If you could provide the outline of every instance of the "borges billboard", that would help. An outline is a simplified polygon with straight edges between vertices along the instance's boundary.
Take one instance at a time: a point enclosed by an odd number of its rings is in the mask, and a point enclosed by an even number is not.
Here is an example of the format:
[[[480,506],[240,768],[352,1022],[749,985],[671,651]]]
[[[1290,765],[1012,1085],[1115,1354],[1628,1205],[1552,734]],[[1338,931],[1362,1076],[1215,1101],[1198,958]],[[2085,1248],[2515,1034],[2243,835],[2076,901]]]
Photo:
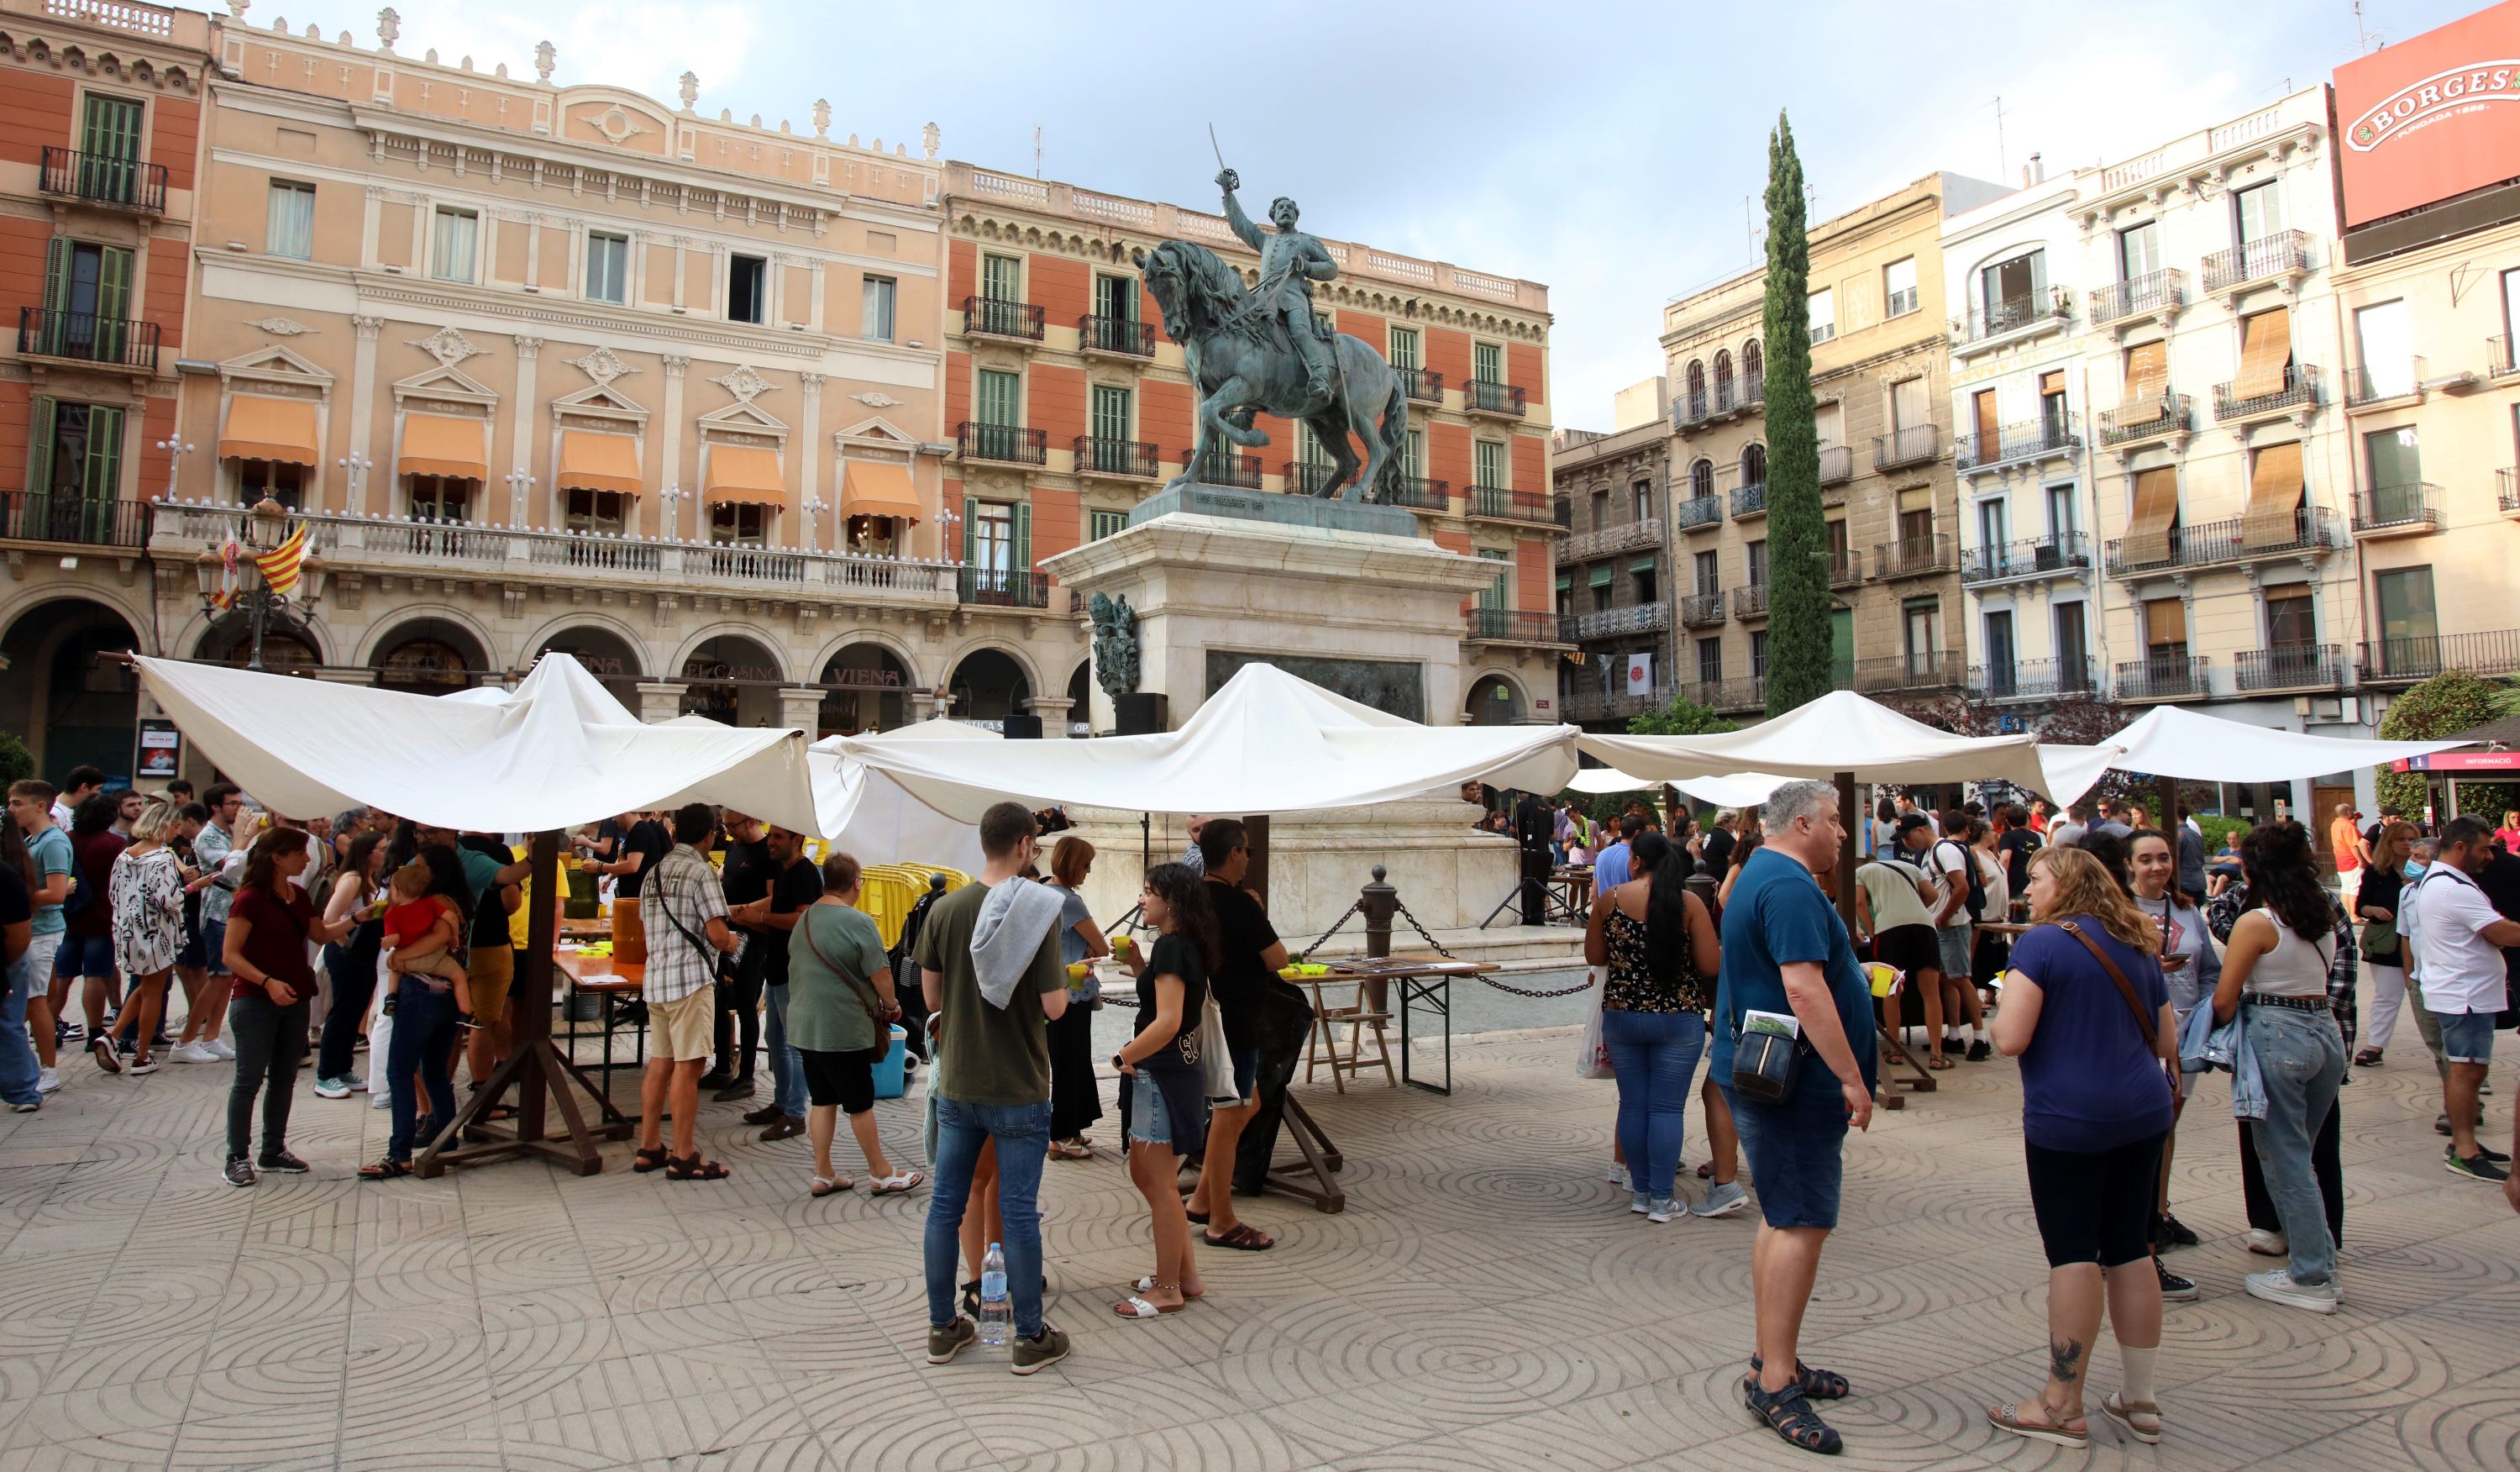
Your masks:
[[[2349,228],[2520,176],[2520,0],[2506,2],[2349,63],[2334,72],[2345,226]]]

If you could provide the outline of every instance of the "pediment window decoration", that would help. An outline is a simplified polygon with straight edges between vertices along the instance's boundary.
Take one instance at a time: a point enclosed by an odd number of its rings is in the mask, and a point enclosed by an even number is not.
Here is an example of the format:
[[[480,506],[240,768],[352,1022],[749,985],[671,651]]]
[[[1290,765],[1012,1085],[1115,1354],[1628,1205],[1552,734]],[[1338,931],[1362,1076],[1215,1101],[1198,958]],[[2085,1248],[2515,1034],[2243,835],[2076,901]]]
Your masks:
[[[577,367],[593,381],[589,387],[554,399],[551,405],[556,431],[578,430],[644,436],[650,411],[618,387],[619,381],[643,371],[623,361],[610,347],[600,345],[581,357],[565,360],[570,366]]]

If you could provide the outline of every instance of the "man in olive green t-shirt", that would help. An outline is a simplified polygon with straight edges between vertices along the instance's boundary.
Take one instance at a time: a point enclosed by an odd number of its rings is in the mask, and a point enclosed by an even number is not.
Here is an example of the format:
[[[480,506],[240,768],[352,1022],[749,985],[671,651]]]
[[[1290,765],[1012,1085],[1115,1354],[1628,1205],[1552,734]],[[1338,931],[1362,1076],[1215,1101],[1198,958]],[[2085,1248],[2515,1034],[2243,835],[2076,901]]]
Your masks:
[[[922,1244],[929,1309],[928,1362],[945,1363],[977,1338],[977,1325],[958,1312],[954,1302],[961,1252],[960,1231],[977,1157],[990,1140],[997,1144],[998,1200],[1006,1230],[1003,1250],[1016,1336],[1012,1352],[1013,1373],[1026,1376],[1066,1357],[1068,1338],[1044,1322],[1038,1191],[1048,1147],[1051,1108],[1046,1024],[1063,1015],[1069,999],[1055,923],[1045,929],[1035,953],[1003,1008],[991,1005],[981,991],[970,942],[991,889],[1033,882],[1023,876],[1035,857],[1037,821],[1020,804],[1001,803],[985,811],[978,830],[985,861],[979,880],[933,903],[914,952],[926,1004],[938,1020],[934,1179]]]

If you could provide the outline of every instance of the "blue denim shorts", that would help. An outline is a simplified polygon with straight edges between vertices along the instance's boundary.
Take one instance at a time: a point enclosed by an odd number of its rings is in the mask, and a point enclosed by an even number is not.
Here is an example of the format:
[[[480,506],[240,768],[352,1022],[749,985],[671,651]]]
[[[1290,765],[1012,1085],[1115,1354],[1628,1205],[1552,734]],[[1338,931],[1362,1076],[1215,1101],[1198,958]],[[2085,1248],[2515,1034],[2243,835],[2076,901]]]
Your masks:
[[[84,936],[71,934],[65,936],[54,961],[54,976],[64,978],[101,977],[110,979],[117,974],[111,936]]]
[[[1844,1103],[1834,1087],[1823,1093],[1807,1086],[1793,1098],[1774,1105],[1744,1098],[1729,1085],[1722,1088],[1754,1180],[1764,1220],[1773,1228],[1834,1228],[1839,1215],[1842,1178],[1842,1144],[1848,1127]],[[1817,1059],[1804,1060],[1805,1069],[1817,1066]]]
[[[1259,1050],[1256,1045],[1229,1046],[1229,1055],[1233,1073],[1235,1088],[1238,1099],[1248,1102],[1254,1099],[1255,1095]]]
[[[227,976],[231,973],[224,959],[224,940],[227,928],[227,920],[205,920],[202,927],[202,946],[205,958],[205,968],[210,976]]]
[[[1130,1085],[1133,1091],[1129,1116],[1129,1137],[1135,1140],[1171,1147],[1173,1143],[1173,1132],[1163,1093],[1152,1078],[1142,1072],[1130,1078]]]
[[[2466,1011],[2457,1014],[2437,1013],[2436,1017],[2440,1027],[2444,1056],[2450,1061],[2482,1065],[2491,1062],[2497,1014]]]

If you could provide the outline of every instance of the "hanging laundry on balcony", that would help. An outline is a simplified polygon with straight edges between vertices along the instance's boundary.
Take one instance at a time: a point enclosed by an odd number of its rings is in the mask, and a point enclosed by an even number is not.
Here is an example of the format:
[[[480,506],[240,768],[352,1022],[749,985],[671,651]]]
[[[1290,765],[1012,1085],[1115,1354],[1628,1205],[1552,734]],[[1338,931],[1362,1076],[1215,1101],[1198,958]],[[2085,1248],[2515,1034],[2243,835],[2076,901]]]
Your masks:
[[[488,482],[487,421],[483,419],[414,413],[405,418],[397,473]]]
[[[216,452],[221,459],[264,460],[311,466],[321,463],[317,443],[317,406],[313,401],[239,395],[231,401]]]
[[[708,464],[702,497],[709,504],[736,504],[784,505],[788,498],[777,457],[770,449],[744,446],[711,445],[708,452]]]
[[[644,487],[638,462],[638,440],[628,436],[587,431],[563,430],[555,483],[559,488],[638,495]]]

